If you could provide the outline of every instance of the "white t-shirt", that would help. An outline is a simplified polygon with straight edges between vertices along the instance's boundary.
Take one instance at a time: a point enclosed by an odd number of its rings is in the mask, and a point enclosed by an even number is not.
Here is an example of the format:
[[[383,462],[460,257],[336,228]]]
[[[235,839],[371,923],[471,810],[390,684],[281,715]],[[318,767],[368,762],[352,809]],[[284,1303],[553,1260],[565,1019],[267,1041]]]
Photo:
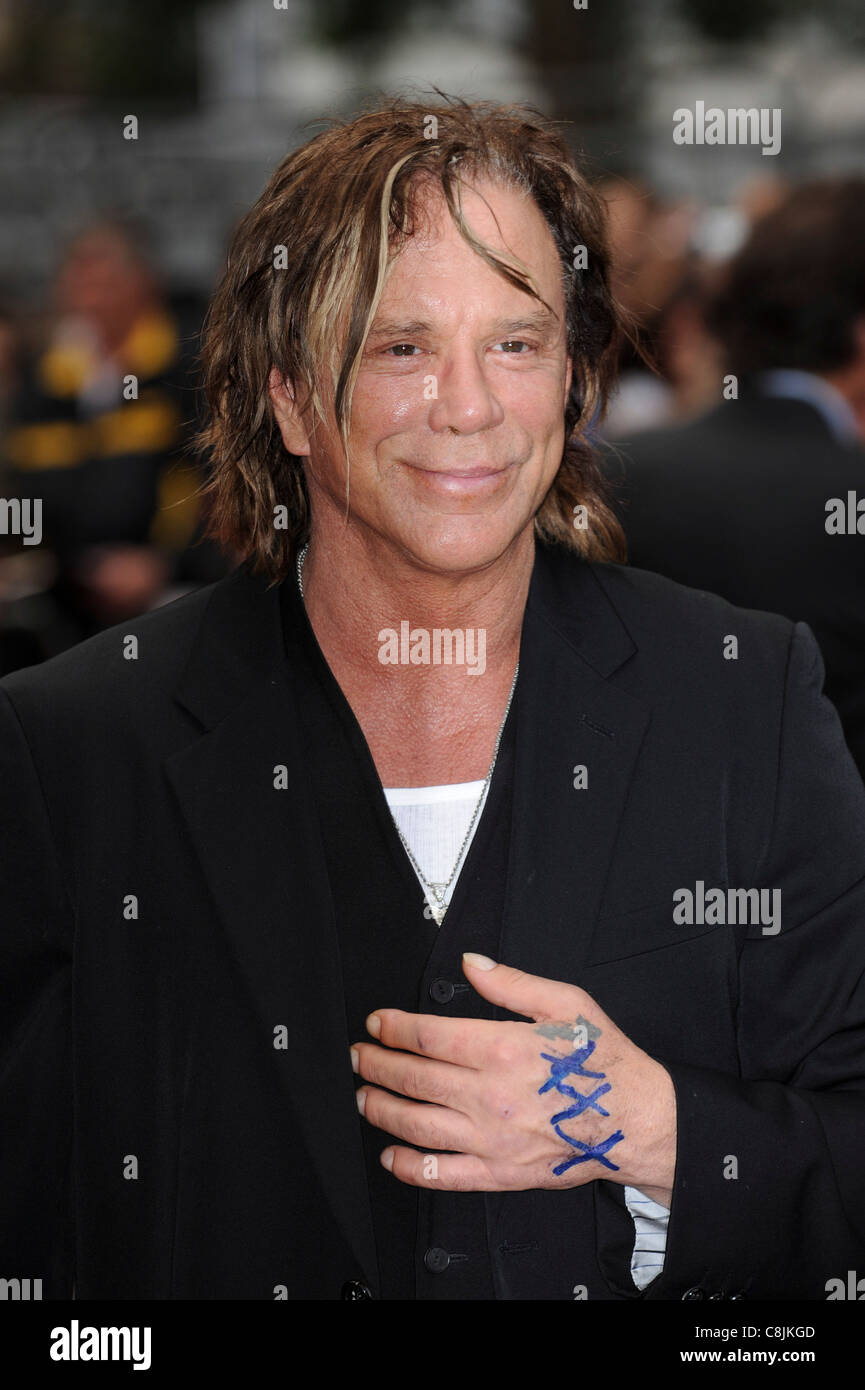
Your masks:
[[[464,849],[460,851],[484,785],[482,781],[415,788],[383,789],[394,819],[425,876],[431,883],[444,884],[454,874],[444,897],[445,905],[449,904],[483,811],[481,804]],[[635,1188],[626,1186],[624,1190],[625,1203],[635,1224],[635,1243],[630,1266],[635,1284],[642,1290],[660,1273],[664,1262],[669,1211]],[[417,874],[431,909],[438,905]],[[453,874],[457,854],[461,860]],[[484,804],[488,790],[484,791]]]
[[[483,780],[464,783],[408,789],[384,789],[391,813],[427,879],[438,884],[445,884],[450,877],[485,784]],[[481,805],[455,874],[445,895],[445,905],[449,904],[461,869],[476,831],[483,809]],[[430,907],[436,906],[435,899],[418,876]]]

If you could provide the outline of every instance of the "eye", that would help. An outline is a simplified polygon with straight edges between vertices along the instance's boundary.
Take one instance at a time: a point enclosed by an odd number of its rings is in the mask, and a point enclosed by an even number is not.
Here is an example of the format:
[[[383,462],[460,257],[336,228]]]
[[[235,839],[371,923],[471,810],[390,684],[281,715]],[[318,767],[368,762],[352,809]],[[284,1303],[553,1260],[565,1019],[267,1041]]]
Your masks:
[[[522,340],[503,340],[498,346],[502,347],[509,351],[510,355],[526,355],[518,350],[523,349],[530,350],[532,345]],[[518,351],[513,351],[515,349]]]
[[[400,343],[391,346],[385,349],[386,353],[392,354],[398,357],[407,357],[414,354],[414,352],[419,350],[414,344],[406,343]]]

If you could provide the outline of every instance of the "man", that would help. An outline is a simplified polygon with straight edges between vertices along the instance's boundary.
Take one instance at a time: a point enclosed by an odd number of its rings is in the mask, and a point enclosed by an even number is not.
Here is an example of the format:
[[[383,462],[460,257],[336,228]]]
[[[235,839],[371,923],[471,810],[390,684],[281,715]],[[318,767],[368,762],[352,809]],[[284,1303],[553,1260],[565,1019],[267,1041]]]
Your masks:
[[[55,318],[45,347],[24,375],[11,409],[11,426],[2,444],[8,486],[16,497],[38,500],[40,525],[57,569],[53,584],[38,605],[38,641],[44,655],[52,655],[103,628],[139,614],[154,605],[171,584],[208,581],[224,575],[227,567],[200,539],[197,491],[202,479],[188,456],[190,403],[193,399],[190,338],[151,266],[139,228],[122,219],[98,221],[84,229],[65,250],[53,292]],[[18,627],[31,625],[26,603],[15,614]]]
[[[811,626],[826,664],[826,693],[836,705],[859,771],[865,772],[865,414],[865,179],[845,177],[802,186],[757,222],[749,238],[729,266],[708,317],[726,358],[724,395],[709,412],[684,425],[649,431],[617,442],[625,463],[611,463],[610,474],[617,479],[630,562],[718,594],[734,603],[782,613]]]
[[[170,1298],[602,1299],[825,1298],[825,1284],[862,1258],[863,1190],[865,795],[821,687],[821,660],[808,630],[613,564],[618,540],[580,431],[605,400],[616,331],[600,206],[557,135],[533,114],[450,102],[433,111],[400,102],[321,135],[285,159],[238,231],[206,331],[216,523],[249,558],[229,579],[4,682],[5,1035],[2,1195],[3,1266],[45,1279],[46,1295]]]

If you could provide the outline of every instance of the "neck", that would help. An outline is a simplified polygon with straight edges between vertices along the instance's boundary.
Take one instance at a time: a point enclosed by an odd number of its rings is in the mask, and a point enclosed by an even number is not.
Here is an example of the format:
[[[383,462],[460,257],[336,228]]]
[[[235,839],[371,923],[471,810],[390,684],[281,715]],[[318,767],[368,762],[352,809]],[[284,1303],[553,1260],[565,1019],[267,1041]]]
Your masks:
[[[477,652],[481,632],[487,669],[512,672],[518,654],[523,615],[534,559],[534,539],[531,525],[522,532],[503,555],[479,570],[442,572],[425,568],[392,543],[350,526],[328,536],[313,524],[303,571],[304,598],[309,619],[325,655],[338,654],[338,665],[367,681],[387,680],[419,691],[431,674],[440,690],[443,681],[465,684],[466,668],[417,660],[405,662],[405,645],[397,666],[381,661],[384,629],[404,634],[446,629],[465,633]]]
[[[523,616],[534,560],[534,533],[529,525],[498,560],[477,570],[445,573],[424,568],[400,548],[356,527],[343,527],[332,533],[315,525],[315,515],[303,570],[304,596],[308,616],[320,648],[360,725],[383,786],[400,787],[463,782],[486,778],[518,661]],[[394,630],[387,654],[382,639],[383,629]],[[424,653],[422,638],[424,629],[429,645]],[[483,663],[476,660],[483,641]]]

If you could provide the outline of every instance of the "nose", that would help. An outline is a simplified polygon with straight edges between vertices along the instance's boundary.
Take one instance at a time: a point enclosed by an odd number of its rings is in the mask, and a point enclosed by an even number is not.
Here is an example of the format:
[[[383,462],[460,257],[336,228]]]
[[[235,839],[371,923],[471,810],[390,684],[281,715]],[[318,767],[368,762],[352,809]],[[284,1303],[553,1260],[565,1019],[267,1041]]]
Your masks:
[[[454,348],[440,365],[436,378],[436,397],[432,400],[428,418],[429,427],[436,432],[448,430],[461,434],[470,434],[496,426],[504,420],[504,410],[489,381],[482,361],[474,349],[467,346],[462,349]]]

